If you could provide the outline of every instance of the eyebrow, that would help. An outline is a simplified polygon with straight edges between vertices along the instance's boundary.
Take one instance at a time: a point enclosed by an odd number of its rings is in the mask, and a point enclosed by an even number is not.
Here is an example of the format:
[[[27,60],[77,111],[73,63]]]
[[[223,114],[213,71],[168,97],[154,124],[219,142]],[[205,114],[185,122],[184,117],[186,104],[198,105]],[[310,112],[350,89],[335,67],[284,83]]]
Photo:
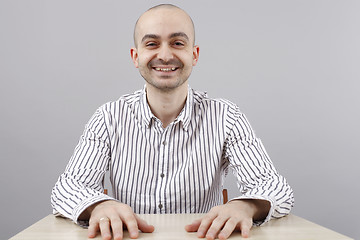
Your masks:
[[[182,37],[186,39],[187,40],[189,40],[189,37],[183,32],[176,32],[171,34],[170,33],[169,38],[180,37]],[[155,34],[147,34],[142,38],[141,42],[143,42],[148,39],[160,39],[160,36]]]
[[[160,36],[159,35],[151,34],[147,34],[142,38],[141,42],[143,42],[147,39],[160,39]]]
[[[187,40],[189,40],[189,37],[183,32],[178,32],[170,34],[169,38],[180,37],[182,37],[186,39]]]

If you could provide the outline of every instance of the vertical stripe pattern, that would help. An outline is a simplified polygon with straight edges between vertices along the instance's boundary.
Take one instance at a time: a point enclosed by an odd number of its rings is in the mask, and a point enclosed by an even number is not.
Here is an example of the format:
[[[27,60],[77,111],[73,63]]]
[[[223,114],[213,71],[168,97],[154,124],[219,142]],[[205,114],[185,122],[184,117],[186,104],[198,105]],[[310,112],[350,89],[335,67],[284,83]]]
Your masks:
[[[146,100],[146,89],[122,97],[116,101],[105,104],[98,109],[88,122],[77,146],[64,172],[59,178],[53,189],[51,199],[54,214],[60,214],[75,221],[85,209],[96,202],[108,199],[116,199],[131,206],[135,213],[206,213],[213,207],[222,203],[221,193],[224,177],[230,168],[236,175],[239,188],[239,199],[247,198],[264,199],[270,201],[272,206],[269,215],[265,221],[288,214],[294,203],[292,190],[283,176],[279,175],[260,141],[255,135],[247,119],[232,102],[221,99],[210,99],[203,93],[189,89],[186,103],[182,111],[173,123],[163,129],[161,122],[151,112]],[[108,170],[113,192],[112,197],[103,194],[104,175]]]

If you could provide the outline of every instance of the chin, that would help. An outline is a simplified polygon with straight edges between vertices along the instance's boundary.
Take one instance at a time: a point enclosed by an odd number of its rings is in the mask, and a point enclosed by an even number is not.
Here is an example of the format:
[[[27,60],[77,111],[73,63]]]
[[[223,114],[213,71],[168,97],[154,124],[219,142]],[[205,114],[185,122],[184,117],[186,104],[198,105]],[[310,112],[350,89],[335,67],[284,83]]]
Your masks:
[[[183,85],[186,81],[180,81],[176,80],[176,82],[164,80],[156,81],[150,81],[146,80],[148,84],[149,84],[158,89],[164,91],[172,91],[178,88]]]

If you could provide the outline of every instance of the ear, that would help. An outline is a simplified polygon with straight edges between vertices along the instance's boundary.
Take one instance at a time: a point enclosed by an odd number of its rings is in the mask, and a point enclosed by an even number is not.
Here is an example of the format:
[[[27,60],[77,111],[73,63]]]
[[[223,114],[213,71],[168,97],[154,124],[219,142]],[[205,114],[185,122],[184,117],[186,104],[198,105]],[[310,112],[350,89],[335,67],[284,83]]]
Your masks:
[[[193,48],[193,65],[194,67],[197,63],[199,58],[199,46],[197,45],[196,44]]]
[[[130,52],[132,60],[136,68],[140,67],[139,66],[138,61],[138,56],[137,49],[134,47],[130,49]]]

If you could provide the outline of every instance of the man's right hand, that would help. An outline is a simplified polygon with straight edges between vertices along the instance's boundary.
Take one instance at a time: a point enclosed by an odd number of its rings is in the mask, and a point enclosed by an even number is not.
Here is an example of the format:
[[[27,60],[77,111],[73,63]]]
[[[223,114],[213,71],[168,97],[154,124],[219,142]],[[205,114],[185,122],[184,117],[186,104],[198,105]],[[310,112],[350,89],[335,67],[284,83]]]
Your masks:
[[[93,238],[96,237],[97,233],[100,232],[103,240],[110,240],[113,234],[114,240],[119,240],[123,239],[123,229],[125,225],[129,232],[130,238],[137,238],[139,234],[139,229],[143,232],[150,233],[154,231],[154,226],[147,224],[147,222],[139,218],[128,205],[111,200],[108,200],[95,204],[87,209],[84,217],[86,218],[86,215],[90,216],[89,222],[88,235],[89,238]]]

